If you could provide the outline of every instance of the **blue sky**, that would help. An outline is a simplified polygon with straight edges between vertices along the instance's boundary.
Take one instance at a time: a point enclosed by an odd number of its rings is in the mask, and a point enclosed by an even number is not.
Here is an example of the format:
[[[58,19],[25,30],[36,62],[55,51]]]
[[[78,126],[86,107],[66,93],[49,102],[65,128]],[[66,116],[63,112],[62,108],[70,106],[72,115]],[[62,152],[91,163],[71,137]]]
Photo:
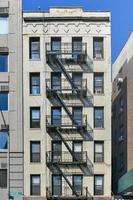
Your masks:
[[[133,0],[23,0],[23,9],[26,10],[38,10],[38,6],[40,6],[42,10],[46,10],[51,6],[81,6],[85,9],[90,10],[107,10],[111,11],[112,15],[112,62],[114,61],[130,34],[133,29]]]

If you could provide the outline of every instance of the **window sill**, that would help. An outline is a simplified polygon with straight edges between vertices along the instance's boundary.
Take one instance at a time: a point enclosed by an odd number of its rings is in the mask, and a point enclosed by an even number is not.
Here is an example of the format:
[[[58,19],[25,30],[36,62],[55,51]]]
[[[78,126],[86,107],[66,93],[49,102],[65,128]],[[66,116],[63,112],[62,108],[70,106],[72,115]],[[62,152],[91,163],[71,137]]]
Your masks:
[[[33,165],[41,165],[43,163],[41,162],[31,162],[28,164]]]
[[[93,58],[94,61],[105,61],[105,59],[103,58],[99,59],[101,58]]]
[[[105,96],[105,93],[94,93],[94,96]]]
[[[38,131],[36,130],[41,131],[41,128],[30,128],[31,131]]]
[[[0,152],[3,153],[7,153],[8,151],[8,149],[0,149]]]
[[[105,130],[105,127],[101,128],[100,127],[98,128],[94,128],[94,130]]]
[[[29,59],[29,61],[41,61],[41,59]]]
[[[29,94],[29,96],[41,96],[41,93],[37,93],[39,94]]]
[[[98,165],[101,164],[99,165],[103,164],[101,165],[105,164],[104,161],[102,162],[95,162],[93,163],[97,165],[98,163]]]

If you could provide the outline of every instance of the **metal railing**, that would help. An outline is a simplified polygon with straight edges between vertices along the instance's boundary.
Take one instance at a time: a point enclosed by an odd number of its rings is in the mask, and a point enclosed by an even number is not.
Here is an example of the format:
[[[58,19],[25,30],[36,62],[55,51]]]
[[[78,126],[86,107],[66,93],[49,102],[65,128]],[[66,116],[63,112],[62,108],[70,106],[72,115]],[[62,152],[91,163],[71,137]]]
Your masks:
[[[53,54],[57,55],[66,54],[71,54],[73,56],[84,54],[88,53],[87,52],[87,43],[80,43],[73,47],[73,43],[61,43],[59,47],[54,49],[54,46],[52,46],[52,43],[46,43],[46,54]]]
[[[71,191],[70,187],[66,186],[56,186],[54,187],[47,187],[46,190],[46,197],[50,199],[51,198],[63,198],[61,197],[76,198],[74,199],[81,197],[79,198],[84,198],[82,199],[90,197],[90,192],[89,194],[88,189],[87,187],[77,186],[73,187],[76,192],[79,195],[77,196],[74,195],[72,189]]]
[[[61,79],[61,84],[55,83],[55,81],[52,85],[52,80],[50,79],[46,79],[46,89],[49,90],[57,91],[63,93],[61,92],[68,91],[72,91],[74,90],[67,80],[65,79]],[[82,81],[76,82],[74,83],[75,85],[78,89],[79,90],[83,91],[85,90],[86,92],[87,88],[87,79],[82,79]]]
[[[62,151],[64,152],[60,151],[49,151],[47,152],[46,153],[46,163],[48,164],[52,164],[56,163],[61,164],[72,164],[70,165],[75,164],[79,164],[77,163],[81,164],[84,163],[82,164],[87,164],[88,159],[87,154],[87,152],[73,152],[73,157],[69,152],[65,151],[66,152]]]
[[[51,116],[53,115],[47,115],[46,118],[46,127],[49,128],[55,127],[56,129],[56,127],[67,128],[74,128],[79,127],[77,128],[83,127],[87,127],[87,115],[82,115],[82,117],[80,116],[73,117],[73,118],[75,122],[74,124],[71,119],[70,119],[68,115],[57,115]]]

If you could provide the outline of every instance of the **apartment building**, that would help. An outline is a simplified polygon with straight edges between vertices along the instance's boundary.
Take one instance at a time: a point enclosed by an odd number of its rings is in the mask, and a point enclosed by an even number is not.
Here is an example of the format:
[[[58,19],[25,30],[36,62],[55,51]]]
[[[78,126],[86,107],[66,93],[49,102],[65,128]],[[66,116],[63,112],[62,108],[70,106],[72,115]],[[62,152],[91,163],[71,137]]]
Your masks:
[[[23,194],[23,143],[22,114],[22,21],[21,0],[0,0],[0,200],[6,200],[10,197],[16,196]]]
[[[42,11],[24,11],[23,16],[23,70],[24,104],[24,199],[43,199],[84,199],[107,200],[111,199],[111,80],[110,76],[111,62],[111,34],[110,13],[107,11],[98,11],[89,12],[79,8],[74,7],[62,8],[56,7],[50,8],[48,12]]]
[[[112,103],[112,139],[113,171],[113,176],[112,180],[113,186],[113,192],[116,194],[123,194],[132,195],[131,199],[133,199],[133,143],[133,122],[132,124],[133,116],[132,112],[133,108],[132,100],[133,102],[133,94],[132,90],[133,80],[132,76],[133,74],[133,34],[132,32],[123,48],[117,58],[112,67],[113,72],[112,76],[113,80]]]

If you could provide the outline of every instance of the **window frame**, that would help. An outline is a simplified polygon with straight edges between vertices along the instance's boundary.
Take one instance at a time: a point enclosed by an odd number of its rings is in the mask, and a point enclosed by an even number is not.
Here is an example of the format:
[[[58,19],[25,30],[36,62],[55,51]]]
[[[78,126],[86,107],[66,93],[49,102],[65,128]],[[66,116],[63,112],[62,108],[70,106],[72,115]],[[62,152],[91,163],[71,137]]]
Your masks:
[[[41,59],[40,54],[40,37],[36,36],[37,37],[29,37],[29,59],[32,60],[40,60]],[[38,50],[34,50],[31,48],[33,48],[32,44],[34,43],[38,43]],[[38,57],[34,57],[33,54],[38,55]]]
[[[6,101],[7,105],[5,106],[4,104],[4,110],[1,106],[0,104],[0,109],[3,111],[8,111],[9,109],[9,92],[7,91],[0,91],[0,95],[3,94],[7,94],[7,98]],[[2,102],[3,102],[3,101],[2,100]],[[4,100],[4,102],[5,102],[5,101]]]
[[[41,161],[41,142],[39,141],[30,141],[30,162],[33,163],[40,163]],[[32,145],[34,145],[37,144],[39,145],[39,152],[38,153],[36,152],[37,153],[32,152]],[[36,153],[38,156],[38,158],[36,159],[33,158]]]
[[[94,107],[94,128],[97,129],[103,129],[104,127],[104,107],[103,106],[101,107],[97,106],[99,107]],[[96,109],[102,110],[102,119],[99,119],[95,118]],[[96,126],[96,120],[101,120],[101,122],[102,126]]]
[[[40,196],[41,194],[41,175],[39,174],[31,174],[30,177],[30,195],[33,196]],[[33,183],[33,177],[39,177],[39,184],[38,188],[39,186],[39,190],[38,194],[36,194],[32,191],[34,191],[33,186],[34,188]]]
[[[39,95],[40,94],[40,72],[31,72],[30,75],[30,94],[33,95]],[[32,84],[32,77],[39,77],[39,85],[35,84],[36,85]],[[37,87],[39,91],[39,92],[35,93],[31,91],[33,91],[33,87]]]
[[[6,59],[7,64],[6,69],[7,70],[0,70],[0,74],[1,72],[4,73],[9,71],[9,53],[7,52],[0,52],[0,56],[6,56],[7,61]],[[1,65],[1,64],[0,63],[0,65]]]
[[[102,72],[98,73],[100,72],[95,72],[94,75],[94,94],[104,94],[104,73]],[[99,86],[100,87],[97,86],[96,85],[96,81],[97,83],[96,78],[96,77],[100,77],[101,75],[102,79],[102,86],[101,87]],[[98,91],[102,90],[100,91],[102,92],[96,92],[98,87],[98,90],[100,88],[100,90]]]
[[[94,162],[97,163],[103,163],[104,161],[104,141],[94,141]],[[102,146],[102,153],[97,153],[96,150],[96,144],[101,144]],[[101,154],[102,156],[102,158],[99,162],[96,158],[96,154]]]
[[[0,188],[5,189],[7,188],[7,169],[0,169]],[[2,177],[1,177],[2,175],[5,175],[5,177],[2,178]],[[3,172],[5,172],[5,174]],[[3,181],[3,180],[5,180]],[[2,184],[4,184],[2,185]],[[5,177],[6,177],[6,178]],[[5,182],[4,182],[5,181]]]
[[[103,196],[104,194],[104,175],[100,174],[96,174],[95,176],[94,174],[94,195]],[[101,185],[97,185],[97,186],[101,186],[101,193],[100,194],[96,192],[96,183],[95,185],[96,181],[96,177],[102,177],[102,187]]]
[[[96,60],[100,60],[104,59],[104,37],[93,37],[93,59]],[[101,51],[101,55],[100,53],[101,57],[97,57],[96,55],[96,51],[95,42],[102,42],[102,49],[99,51]]]
[[[30,107],[30,128],[33,129],[40,129],[41,127],[41,111],[40,107]],[[39,119],[35,118],[37,119],[32,119],[32,111],[34,110],[38,110],[39,112]],[[33,122],[34,120],[36,124],[37,123],[38,123],[38,127],[34,127]],[[39,122],[36,122],[37,121]]]
[[[2,34],[0,31],[0,35],[7,35],[9,32],[9,24],[8,20],[9,22],[9,17],[5,15],[4,17],[4,15],[0,15],[0,23],[2,18],[5,19],[6,19],[6,24],[4,25],[8,26],[6,28],[6,32],[2,32]],[[2,28],[1,30],[3,30]]]

